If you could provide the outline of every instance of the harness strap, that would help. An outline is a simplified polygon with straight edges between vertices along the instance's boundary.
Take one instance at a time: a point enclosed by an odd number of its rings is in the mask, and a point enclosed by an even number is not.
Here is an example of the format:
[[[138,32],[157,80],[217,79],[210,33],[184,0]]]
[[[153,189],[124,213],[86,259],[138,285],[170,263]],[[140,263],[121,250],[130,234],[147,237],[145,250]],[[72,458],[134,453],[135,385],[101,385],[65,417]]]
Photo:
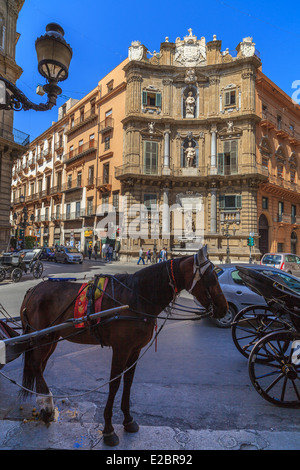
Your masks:
[[[173,259],[171,259],[170,267],[171,269],[171,276],[174,284],[174,288],[175,296],[178,292],[178,290],[174,274],[173,267]]]
[[[203,263],[199,264],[197,254],[195,254],[194,257],[194,265],[193,272],[194,274],[192,283],[191,287],[188,292],[191,293],[198,281],[199,281],[206,271],[211,264],[209,259],[206,259]]]

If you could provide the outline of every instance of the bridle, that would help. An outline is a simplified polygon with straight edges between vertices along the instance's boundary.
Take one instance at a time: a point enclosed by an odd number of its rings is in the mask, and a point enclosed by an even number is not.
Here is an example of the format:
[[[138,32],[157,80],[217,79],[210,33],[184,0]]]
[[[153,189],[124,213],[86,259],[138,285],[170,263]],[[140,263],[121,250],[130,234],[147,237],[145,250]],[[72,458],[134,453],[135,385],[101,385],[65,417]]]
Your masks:
[[[196,253],[194,256],[193,277],[191,286],[188,292],[192,294],[192,292],[194,288],[198,282],[204,275],[206,271],[209,267],[213,267],[213,265],[209,259],[207,259],[202,263],[199,264],[198,257]]]

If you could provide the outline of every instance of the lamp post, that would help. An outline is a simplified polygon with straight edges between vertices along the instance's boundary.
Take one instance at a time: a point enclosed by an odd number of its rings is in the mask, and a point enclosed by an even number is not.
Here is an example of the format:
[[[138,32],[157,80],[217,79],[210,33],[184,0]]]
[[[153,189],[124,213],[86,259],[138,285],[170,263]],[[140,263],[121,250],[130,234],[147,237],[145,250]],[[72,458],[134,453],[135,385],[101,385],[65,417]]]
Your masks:
[[[232,221],[227,221],[225,222],[226,228],[223,227],[222,230],[223,235],[225,236],[227,240],[226,257],[226,263],[229,264],[230,262],[230,256],[229,239],[230,239],[232,235],[229,232],[229,226],[234,222]],[[236,229],[237,228],[233,228],[233,236],[235,235]]]
[[[20,219],[18,223],[17,222],[18,218],[18,214],[14,212],[13,216],[14,222],[17,227],[20,227],[20,236],[22,247],[23,248],[25,248],[25,231],[28,226],[32,225],[35,219],[33,214],[31,214],[30,218],[30,222],[28,222],[28,211],[26,206],[25,204],[20,214]],[[25,197],[20,195],[20,199],[23,204],[25,200]]]
[[[72,50],[69,44],[64,40],[64,31],[62,27],[55,23],[49,23],[46,27],[46,33],[37,39],[35,44],[38,61],[38,71],[49,82],[43,86],[43,90],[48,96],[47,103],[43,103],[37,104],[33,103],[25,96],[23,92],[7,79],[0,75],[0,109],[17,111],[26,110],[46,111],[52,108],[56,103],[57,96],[62,93],[61,88],[57,85],[59,81],[67,80],[69,67],[72,56]]]

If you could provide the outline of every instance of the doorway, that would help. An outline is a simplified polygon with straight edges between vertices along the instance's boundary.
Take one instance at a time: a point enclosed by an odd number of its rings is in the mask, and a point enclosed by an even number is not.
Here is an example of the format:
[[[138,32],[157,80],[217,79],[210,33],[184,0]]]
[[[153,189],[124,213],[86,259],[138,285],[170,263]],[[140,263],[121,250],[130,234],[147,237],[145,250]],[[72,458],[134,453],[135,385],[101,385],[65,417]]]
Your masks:
[[[262,255],[268,252],[269,250],[269,228],[268,221],[265,215],[263,214],[262,213],[259,219],[259,249]]]

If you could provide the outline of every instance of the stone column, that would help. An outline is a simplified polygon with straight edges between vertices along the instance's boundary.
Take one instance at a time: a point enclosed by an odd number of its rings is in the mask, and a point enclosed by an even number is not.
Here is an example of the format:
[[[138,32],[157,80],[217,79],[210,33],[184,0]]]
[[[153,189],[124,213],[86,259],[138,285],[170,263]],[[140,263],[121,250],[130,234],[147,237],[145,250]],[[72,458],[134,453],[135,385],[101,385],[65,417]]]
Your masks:
[[[211,163],[210,174],[216,174],[217,172],[217,130],[216,126],[212,126],[211,131]]]
[[[217,194],[216,183],[212,183],[210,193],[211,191],[211,210],[210,229],[211,233],[217,233]]]
[[[162,239],[169,239],[170,229],[170,221],[169,200],[169,189],[167,188],[163,188],[163,201],[162,222]]]
[[[164,134],[164,169],[169,168],[170,168],[170,131],[171,130],[167,129]]]

